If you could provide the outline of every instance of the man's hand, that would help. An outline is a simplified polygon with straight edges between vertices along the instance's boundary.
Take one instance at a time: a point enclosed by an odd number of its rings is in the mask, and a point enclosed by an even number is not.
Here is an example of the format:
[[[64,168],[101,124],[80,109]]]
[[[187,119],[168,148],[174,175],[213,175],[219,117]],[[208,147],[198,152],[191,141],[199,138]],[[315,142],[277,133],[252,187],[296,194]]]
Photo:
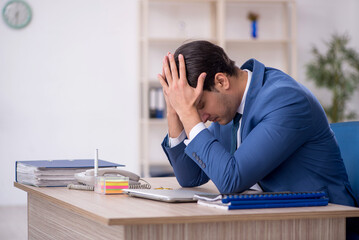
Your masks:
[[[202,95],[203,91],[203,86],[206,75],[206,73],[202,73],[198,78],[197,88],[192,88],[188,83],[186,76],[186,72],[184,58],[181,54],[178,56],[179,64],[179,75],[178,73],[176,64],[174,58],[172,54],[168,54],[164,59],[163,64],[164,76],[158,74],[158,77],[163,88],[166,99],[170,105],[175,111],[178,115],[185,128],[188,137],[189,131],[198,123],[202,121],[199,115],[196,107]],[[170,64],[169,66],[168,61]]]
[[[178,56],[179,64],[179,75],[178,73],[176,64],[173,55],[169,54],[168,56],[165,56],[163,63],[164,72],[167,82],[161,77],[159,77],[162,86],[165,94],[166,94],[170,104],[178,114],[181,118],[181,115],[185,115],[189,112],[197,111],[196,107],[199,101],[203,91],[203,86],[206,73],[203,73],[199,76],[197,86],[196,88],[192,88],[188,83],[186,76],[186,72],[184,58],[181,54]],[[169,61],[170,67],[168,64]]]
[[[164,90],[164,88],[162,88],[163,90],[163,92],[166,104],[166,109],[167,115],[177,115],[176,111],[174,109],[170,103],[168,97],[167,93]],[[167,80],[166,80],[164,67],[162,67],[162,75],[158,74],[158,79],[161,83],[161,79],[165,79],[164,80],[166,83],[166,87],[167,85]]]
[[[182,123],[180,120],[178,115],[172,106],[169,101],[168,96],[164,90],[163,88],[163,92],[166,104],[167,119],[168,125],[168,133],[169,137],[173,138],[177,138],[180,135],[184,128]],[[158,74],[158,79],[160,82],[163,78],[166,83],[165,71],[163,66],[162,71],[162,75]],[[167,87],[167,82],[166,84]]]

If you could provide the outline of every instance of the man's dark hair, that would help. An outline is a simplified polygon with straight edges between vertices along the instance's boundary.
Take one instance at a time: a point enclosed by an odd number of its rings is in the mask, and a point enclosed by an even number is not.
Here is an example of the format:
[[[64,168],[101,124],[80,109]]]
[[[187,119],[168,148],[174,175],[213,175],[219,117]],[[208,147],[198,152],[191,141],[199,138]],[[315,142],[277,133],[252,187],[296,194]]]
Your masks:
[[[194,41],[181,45],[175,52],[174,56],[178,70],[179,68],[178,55],[181,54],[184,56],[185,61],[186,73],[188,82],[190,86],[195,88],[197,85],[198,78],[201,73],[206,72],[207,74],[204,84],[203,90],[212,91],[214,84],[214,78],[216,74],[220,72],[228,74],[230,76],[236,75],[236,69],[235,62],[230,59],[229,58],[222,48],[207,41]]]

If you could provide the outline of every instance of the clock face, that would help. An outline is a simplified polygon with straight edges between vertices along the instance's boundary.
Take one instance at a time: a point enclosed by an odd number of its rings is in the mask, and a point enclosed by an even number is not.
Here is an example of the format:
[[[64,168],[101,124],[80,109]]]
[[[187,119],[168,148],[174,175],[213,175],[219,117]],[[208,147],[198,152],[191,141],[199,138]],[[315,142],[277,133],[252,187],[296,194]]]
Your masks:
[[[16,29],[22,28],[28,25],[31,20],[31,10],[29,6],[26,2],[19,0],[15,0],[8,2],[4,7],[2,12],[3,18],[7,25],[13,28],[18,28]]]

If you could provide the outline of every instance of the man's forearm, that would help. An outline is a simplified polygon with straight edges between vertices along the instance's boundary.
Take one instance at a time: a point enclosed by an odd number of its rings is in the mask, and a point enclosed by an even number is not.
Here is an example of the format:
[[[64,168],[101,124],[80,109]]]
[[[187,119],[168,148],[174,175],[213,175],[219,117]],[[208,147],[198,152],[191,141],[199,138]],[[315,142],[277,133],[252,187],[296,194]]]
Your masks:
[[[176,112],[168,111],[167,112],[168,130],[169,137],[174,138],[176,138],[180,135],[184,128],[182,123],[179,118]]]
[[[197,110],[195,108],[191,108],[191,109],[183,113],[180,113],[179,118],[180,116],[180,121],[181,121],[185,130],[187,136],[189,137],[189,134],[193,127],[197,125],[198,123],[202,122]]]

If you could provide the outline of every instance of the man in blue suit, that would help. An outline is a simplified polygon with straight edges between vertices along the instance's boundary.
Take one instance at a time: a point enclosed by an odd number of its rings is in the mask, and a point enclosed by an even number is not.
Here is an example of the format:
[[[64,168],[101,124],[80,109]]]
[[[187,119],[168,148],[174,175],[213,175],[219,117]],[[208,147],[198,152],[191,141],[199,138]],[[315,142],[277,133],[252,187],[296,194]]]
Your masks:
[[[325,114],[320,104],[310,91],[286,74],[277,69],[266,67],[255,59],[248,60],[239,69],[221,48],[206,41],[195,41],[183,45],[177,49],[174,55],[169,53],[163,60],[163,73],[158,75],[163,89],[167,105],[168,133],[162,144],[164,150],[174,170],[175,176],[182,187],[198,186],[212,180],[221,193],[241,192],[252,187],[265,191],[326,191],[331,202],[351,206],[358,205],[352,192],[336,140],[330,128]],[[203,123],[207,121],[213,122],[208,129]]]

